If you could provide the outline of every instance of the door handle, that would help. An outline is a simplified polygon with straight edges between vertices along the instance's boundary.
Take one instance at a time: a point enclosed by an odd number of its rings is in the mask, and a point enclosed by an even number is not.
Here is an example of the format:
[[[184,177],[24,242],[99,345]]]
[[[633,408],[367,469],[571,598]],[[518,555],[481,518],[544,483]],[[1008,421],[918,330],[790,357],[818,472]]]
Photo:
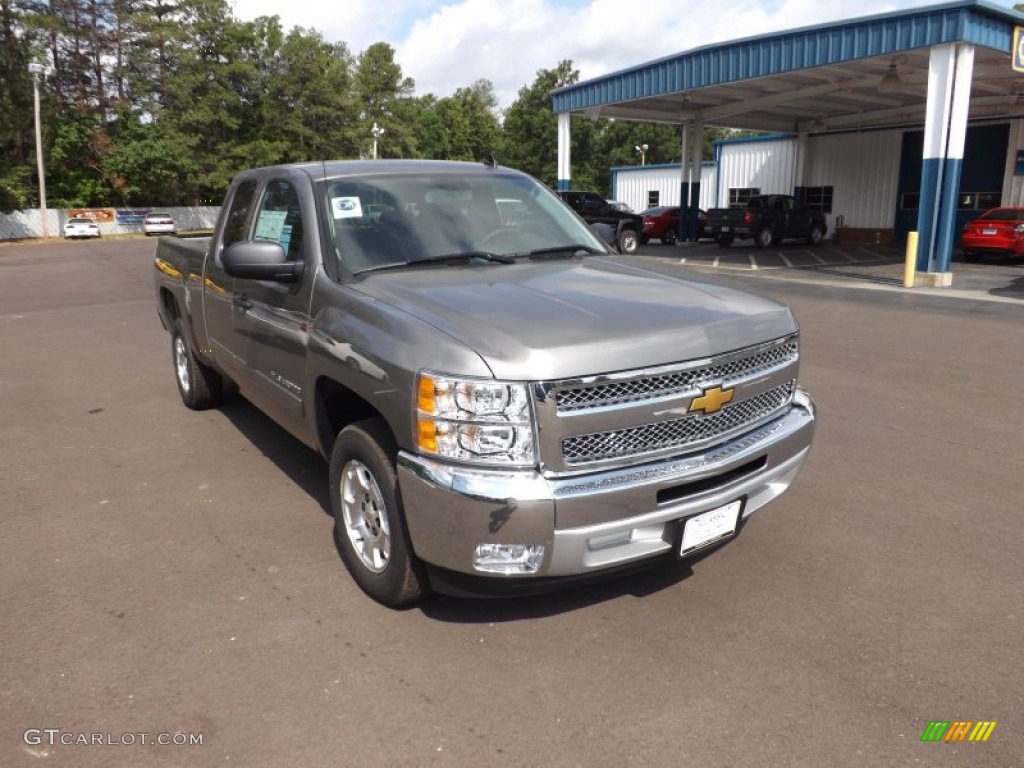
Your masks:
[[[242,308],[244,310],[248,310],[252,308],[253,304],[251,300],[244,296],[235,296],[233,299],[233,304],[238,307]]]

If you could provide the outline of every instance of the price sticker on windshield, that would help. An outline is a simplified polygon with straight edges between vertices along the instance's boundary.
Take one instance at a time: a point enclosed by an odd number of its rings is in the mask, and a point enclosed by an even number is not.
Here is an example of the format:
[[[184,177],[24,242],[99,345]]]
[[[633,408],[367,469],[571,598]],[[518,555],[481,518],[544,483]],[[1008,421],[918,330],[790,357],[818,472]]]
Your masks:
[[[333,215],[335,219],[362,217],[363,215],[360,198],[356,197],[334,197],[331,199]]]

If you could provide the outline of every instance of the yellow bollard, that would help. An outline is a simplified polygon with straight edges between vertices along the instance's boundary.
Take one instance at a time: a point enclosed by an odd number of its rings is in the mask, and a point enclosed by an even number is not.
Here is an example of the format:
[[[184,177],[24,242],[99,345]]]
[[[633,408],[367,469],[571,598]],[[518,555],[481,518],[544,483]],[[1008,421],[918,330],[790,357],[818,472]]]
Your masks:
[[[904,288],[910,288],[914,287],[918,246],[919,233],[915,231],[908,232],[906,248],[904,276]]]

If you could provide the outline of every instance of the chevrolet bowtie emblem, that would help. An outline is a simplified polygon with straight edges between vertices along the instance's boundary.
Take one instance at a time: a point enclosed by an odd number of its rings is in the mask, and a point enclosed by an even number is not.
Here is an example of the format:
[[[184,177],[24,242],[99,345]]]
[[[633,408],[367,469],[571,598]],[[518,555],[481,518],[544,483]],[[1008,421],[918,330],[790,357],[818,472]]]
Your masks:
[[[702,395],[693,399],[688,410],[692,413],[701,412],[706,415],[714,413],[720,410],[723,406],[731,401],[735,392],[734,388],[726,389],[719,387],[713,387],[703,391]]]

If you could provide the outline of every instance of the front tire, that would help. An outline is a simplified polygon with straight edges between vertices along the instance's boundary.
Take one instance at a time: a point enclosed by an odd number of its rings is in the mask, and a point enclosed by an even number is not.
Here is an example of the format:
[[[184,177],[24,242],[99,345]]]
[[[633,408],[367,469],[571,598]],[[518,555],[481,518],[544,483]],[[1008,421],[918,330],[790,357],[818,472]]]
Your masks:
[[[406,526],[396,470],[397,447],[385,422],[378,417],[348,425],[337,435],[330,459],[330,495],[334,524],[334,539],[343,563],[359,587],[375,601],[390,607],[401,607],[413,604],[429,594],[429,587],[420,562],[413,553]]]
[[[620,233],[618,239],[618,248],[621,254],[632,254],[638,249],[639,239],[636,231],[632,229],[623,229]]]
[[[176,318],[172,327],[172,357],[179,394],[185,406],[193,410],[205,410],[219,405],[223,400],[223,379],[217,372],[197,360],[191,350],[184,334],[181,319]]]
[[[766,226],[759,231],[755,237],[754,241],[757,248],[764,248],[772,246],[774,242],[774,234],[771,228]]]

